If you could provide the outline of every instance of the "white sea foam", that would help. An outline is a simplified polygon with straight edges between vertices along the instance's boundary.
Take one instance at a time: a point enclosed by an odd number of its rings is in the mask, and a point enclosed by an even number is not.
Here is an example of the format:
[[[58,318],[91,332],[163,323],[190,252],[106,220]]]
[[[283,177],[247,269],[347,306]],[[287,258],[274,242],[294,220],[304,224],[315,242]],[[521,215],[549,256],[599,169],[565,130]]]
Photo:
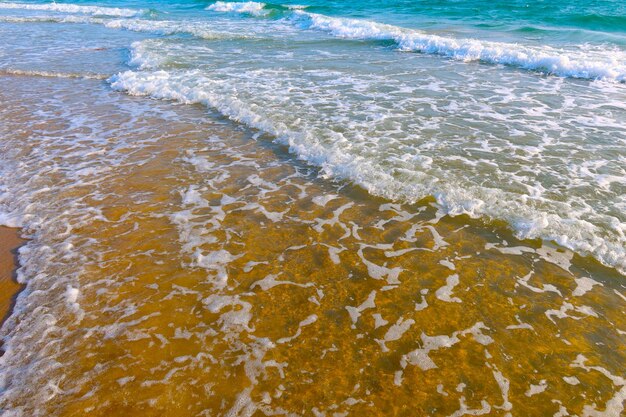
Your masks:
[[[218,1],[210,5],[205,9],[217,12],[237,13],[241,13],[250,14],[258,16],[263,15],[268,13],[268,11],[264,9],[266,4],[259,2],[230,2]]]
[[[306,5],[283,5],[283,7],[285,7],[291,10],[303,10],[308,8],[310,6]]]
[[[528,46],[517,44],[469,39],[459,39],[420,32],[399,27],[365,20],[332,17],[296,10],[291,18],[295,23],[306,29],[320,30],[340,38],[366,40],[383,40],[395,42],[400,50],[439,55],[464,61],[479,61],[494,64],[509,65],[566,77],[611,80],[621,82],[626,81],[626,54],[608,50],[603,54],[591,54],[584,52],[560,50],[546,45],[540,47]]]
[[[30,10],[35,11],[50,11],[64,13],[110,16],[125,17],[130,17],[142,15],[145,11],[141,10],[122,8],[91,6],[87,6],[72,4],[53,3],[45,4],[30,4],[22,3],[0,2],[0,9]]]
[[[436,297],[441,300],[445,302],[452,302],[461,303],[462,301],[460,298],[452,296],[453,291],[454,287],[459,284],[459,278],[458,274],[454,274],[447,277],[446,281],[446,285],[439,288],[436,292]]]

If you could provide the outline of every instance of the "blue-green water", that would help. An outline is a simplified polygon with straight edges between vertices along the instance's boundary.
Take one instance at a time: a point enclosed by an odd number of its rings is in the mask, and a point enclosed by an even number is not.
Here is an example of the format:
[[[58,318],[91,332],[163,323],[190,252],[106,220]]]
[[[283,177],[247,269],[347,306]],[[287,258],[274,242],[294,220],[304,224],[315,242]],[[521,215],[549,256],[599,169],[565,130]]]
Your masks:
[[[506,221],[519,237],[553,241],[624,271],[626,248],[626,3],[620,1],[419,1],[287,1],[280,3],[181,1],[177,2],[142,1],[53,3],[0,3],[0,30],[3,37],[1,68],[5,71],[67,76],[94,76],[108,80],[112,88],[132,94],[203,104],[236,121],[269,134],[299,158],[321,168],[322,176],[359,185],[370,193],[397,201],[417,201],[433,195],[443,212]],[[78,46],[92,39],[100,52],[81,65],[72,56]],[[84,31],[83,40],[63,33],[68,27]],[[107,48],[106,37],[114,37],[116,48]],[[30,37],[15,36],[26,29]]]

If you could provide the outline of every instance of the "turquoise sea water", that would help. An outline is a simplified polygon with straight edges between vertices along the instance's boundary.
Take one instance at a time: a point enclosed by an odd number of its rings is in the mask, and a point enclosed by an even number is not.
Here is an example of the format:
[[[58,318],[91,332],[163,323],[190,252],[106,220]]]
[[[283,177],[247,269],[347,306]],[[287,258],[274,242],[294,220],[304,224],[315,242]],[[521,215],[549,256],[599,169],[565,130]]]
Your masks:
[[[506,222],[520,238],[538,238],[560,244],[623,271],[626,263],[626,4],[621,1],[287,1],[279,3],[183,1],[173,2],[137,1],[52,3],[44,2],[0,2],[0,30],[5,39],[0,62],[1,71],[104,78],[115,89],[131,94],[203,104],[236,121],[271,135],[299,158],[322,169],[323,176],[357,184],[376,196],[411,202],[434,196],[443,212]],[[88,65],[77,65],[69,53],[92,39],[100,48]],[[83,29],[85,37],[64,36],[64,28]],[[116,38],[115,48],[102,48],[102,39]],[[15,36],[25,29],[30,37]]]

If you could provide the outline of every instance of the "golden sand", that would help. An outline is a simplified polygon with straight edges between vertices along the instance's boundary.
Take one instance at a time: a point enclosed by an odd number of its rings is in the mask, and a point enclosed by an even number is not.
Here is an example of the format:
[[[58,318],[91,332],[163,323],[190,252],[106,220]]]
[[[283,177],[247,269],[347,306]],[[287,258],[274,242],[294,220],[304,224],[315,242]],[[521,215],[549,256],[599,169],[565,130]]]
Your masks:
[[[17,266],[16,250],[25,241],[19,237],[19,230],[0,226],[0,317],[4,318],[10,313],[17,294],[23,286],[18,284],[15,279],[15,270]]]

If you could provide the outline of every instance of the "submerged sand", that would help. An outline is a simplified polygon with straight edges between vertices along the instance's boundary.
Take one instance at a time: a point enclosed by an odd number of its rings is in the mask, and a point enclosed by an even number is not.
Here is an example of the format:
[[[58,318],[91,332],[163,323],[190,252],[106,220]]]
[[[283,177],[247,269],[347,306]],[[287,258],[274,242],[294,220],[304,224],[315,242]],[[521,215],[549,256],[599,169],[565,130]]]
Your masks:
[[[15,269],[18,267],[16,253],[18,247],[25,241],[20,238],[18,229],[4,227],[0,226],[0,316],[3,322],[6,316],[10,314],[16,296],[22,287],[15,279]]]
[[[26,416],[247,416],[280,415],[330,416],[509,415],[542,416],[560,413],[619,416],[626,391],[623,373],[626,320],[623,311],[626,290],[621,276],[592,260],[539,241],[519,241],[499,224],[486,224],[463,217],[442,216],[429,199],[412,206],[375,198],[350,184],[329,182],[267,138],[207,113],[203,108],[129,97],[92,80],[32,78],[28,83],[0,77],[0,117],[8,122],[0,128],[0,156],[16,166],[3,177],[15,195],[14,209],[24,213],[37,233],[22,256],[28,288],[3,330],[7,351],[0,365],[0,378],[7,381],[0,394],[0,409]]]

